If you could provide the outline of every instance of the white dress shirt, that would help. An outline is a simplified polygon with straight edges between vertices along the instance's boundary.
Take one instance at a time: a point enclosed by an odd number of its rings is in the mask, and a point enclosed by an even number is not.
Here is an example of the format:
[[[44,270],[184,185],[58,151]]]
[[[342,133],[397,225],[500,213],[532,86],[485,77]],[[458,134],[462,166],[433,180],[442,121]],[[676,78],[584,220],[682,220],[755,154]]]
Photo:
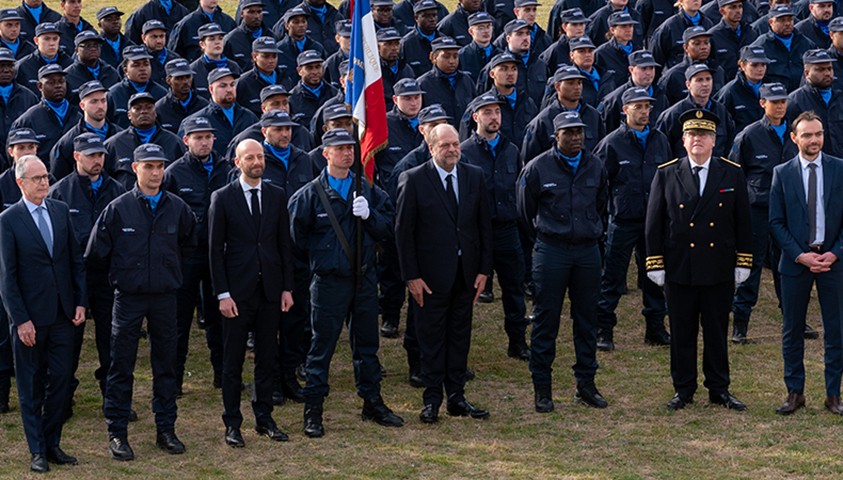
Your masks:
[[[455,195],[458,203],[459,203],[459,191],[457,173],[457,166],[454,167],[451,172],[448,172],[443,169],[434,161],[434,165],[439,175],[444,189],[447,191],[447,182],[446,177],[449,175],[453,175],[452,182]]]
[[[49,214],[49,211],[46,207],[46,203],[42,201],[41,205],[36,205],[28,200],[24,196],[23,200],[37,228],[40,221],[41,212],[36,213],[36,209],[43,206],[43,214],[46,219],[46,221],[49,232],[51,238],[54,239],[54,234],[52,226],[51,218]]]
[[[808,165],[812,163],[816,165],[817,194],[816,217],[816,227],[815,244],[822,244],[825,234],[825,220],[823,186],[822,151],[813,162],[806,161],[800,154],[799,159],[801,166],[802,180],[807,202],[808,194],[809,170]]]
[[[694,171],[694,167],[702,167],[698,174],[699,180],[699,194],[701,198],[704,192],[711,161],[710,157],[703,165],[699,165],[692,160],[688,156],[688,161],[691,169],[692,175]]]

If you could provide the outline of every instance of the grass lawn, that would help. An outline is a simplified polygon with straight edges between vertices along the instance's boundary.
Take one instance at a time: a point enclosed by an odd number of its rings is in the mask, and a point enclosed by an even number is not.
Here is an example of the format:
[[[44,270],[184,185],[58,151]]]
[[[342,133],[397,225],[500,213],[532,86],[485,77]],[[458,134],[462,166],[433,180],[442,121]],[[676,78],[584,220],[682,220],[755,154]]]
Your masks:
[[[477,306],[470,362],[478,377],[466,388],[469,400],[492,411],[490,420],[453,419],[443,414],[439,425],[421,425],[417,416],[421,408],[421,391],[407,386],[405,357],[400,340],[382,340],[381,359],[388,373],[383,382],[383,395],[390,406],[408,422],[403,429],[389,429],[360,421],[361,400],[355,396],[349,347],[343,335],[331,373],[332,392],[325,405],[325,438],[312,440],[303,435],[302,407],[293,403],[276,408],[274,416],[281,428],[291,434],[291,442],[278,444],[254,434],[247,393],[243,398],[245,449],[234,450],[224,445],[221,394],[212,388],[207,352],[201,330],[193,330],[184,397],[180,400],[177,431],[189,450],[182,456],[169,456],[155,448],[148,344],[142,340],[136,373],[134,405],[141,419],[130,425],[130,438],[138,459],[123,464],[110,459],[99,391],[93,377],[95,358],[92,324],[88,327],[79,376],[82,382],[76,397],[75,415],[65,426],[62,446],[81,461],[76,467],[52,467],[51,478],[96,479],[143,478],[260,478],[499,479],[504,478],[719,479],[836,478],[843,473],[843,462],[837,440],[843,420],[824,411],[822,344],[818,341],[807,341],[807,408],[790,418],[775,416],[774,410],[784,398],[780,338],[780,319],[769,273],[765,271],[760,303],[749,329],[755,343],[731,348],[732,390],[750,409],[739,414],[707,404],[706,391],[700,387],[695,405],[673,414],[663,406],[672,395],[668,349],[644,346],[639,291],[633,291],[622,299],[616,336],[618,351],[601,355],[597,383],[611,407],[600,411],[573,403],[573,358],[570,321],[563,319],[554,378],[555,412],[546,416],[534,413],[532,388],[526,364],[506,357],[501,302]],[[28,455],[13,388],[13,411],[0,417],[0,478],[28,478]],[[115,2],[86,1],[84,17],[91,20],[98,8]],[[808,322],[819,328],[817,309],[813,304]],[[135,0],[118,4],[126,12],[139,2]],[[225,11],[234,13],[232,1],[222,1]],[[542,6],[541,24],[545,21],[550,4]]]

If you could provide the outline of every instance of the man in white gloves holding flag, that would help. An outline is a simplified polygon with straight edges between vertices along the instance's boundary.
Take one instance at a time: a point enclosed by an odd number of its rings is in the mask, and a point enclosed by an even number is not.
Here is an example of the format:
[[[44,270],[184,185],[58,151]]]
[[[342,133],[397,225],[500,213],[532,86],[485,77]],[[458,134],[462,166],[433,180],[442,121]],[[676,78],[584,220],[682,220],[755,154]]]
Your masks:
[[[727,343],[729,316],[734,288],[748,278],[752,262],[752,237],[749,204],[745,178],[739,165],[726,159],[712,157],[716,139],[715,133],[719,118],[708,110],[694,109],[682,114],[683,140],[687,156],[660,165],[651,187],[646,222],[647,275],[655,283],[665,288],[672,339],[671,346],[671,373],[676,394],[667,404],[668,409],[679,410],[692,402],[697,386],[697,346],[699,326],[703,328],[703,369],[710,402],[739,411],[745,410],[747,406],[728,392],[730,381]]]

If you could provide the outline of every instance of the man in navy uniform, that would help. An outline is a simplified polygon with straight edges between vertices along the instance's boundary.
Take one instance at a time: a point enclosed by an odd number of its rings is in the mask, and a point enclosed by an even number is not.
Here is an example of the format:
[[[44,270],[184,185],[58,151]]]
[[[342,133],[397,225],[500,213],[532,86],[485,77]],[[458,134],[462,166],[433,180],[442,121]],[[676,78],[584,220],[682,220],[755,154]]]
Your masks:
[[[671,330],[671,373],[676,394],[666,405],[669,410],[679,410],[692,403],[697,387],[697,344],[700,325],[703,331],[703,372],[711,403],[739,411],[745,410],[747,406],[729,392],[730,379],[727,342],[728,318],[735,286],[748,278],[752,264],[752,224],[745,177],[739,165],[726,159],[713,157],[718,118],[708,110],[694,108],[680,115],[686,156],[661,165],[656,173],[651,187],[646,218],[647,276],[656,284],[665,287]]]

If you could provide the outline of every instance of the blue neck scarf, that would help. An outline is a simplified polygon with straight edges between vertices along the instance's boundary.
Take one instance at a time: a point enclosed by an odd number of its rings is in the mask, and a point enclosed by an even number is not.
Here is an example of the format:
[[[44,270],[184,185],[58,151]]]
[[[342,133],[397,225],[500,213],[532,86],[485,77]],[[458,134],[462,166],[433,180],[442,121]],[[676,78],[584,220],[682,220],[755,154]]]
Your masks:
[[[780,42],[781,42],[784,47],[790,52],[791,48],[793,38],[793,34],[789,35],[788,37],[784,37],[780,36],[777,34],[773,33],[774,37]]]
[[[232,104],[231,106],[227,108],[223,107],[220,105],[219,107],[226,117],[228,121],[233,128],[234,124],[234,110],[235,104]]]
[[[816,21],[816,23],[825,36],[829,36],[829,22],[827,21],[819,21],[820,20]]]
[[[647,89],[648,90],[648,94],[649,96],[653,96],[653,88],[651,84]]]
[[[289,159],[291,150],[289,145],[285,148],[275,147],[264,140],[264,147],[268,150],[278,159],[284,164],[285,170],[289,170]]]
[[[293,40],[299,53],[302,53],[304,49],[306,40],[306,36],[300,40]]]
[[[418,117],[416,117],[411,119],[407,119],[408,122],[414,131],[418,131],[419,120]]]
[[[300,84],[307,90],[312,93],[315,97],[319,98],[321,95],[321,91],[322,93],[324,83],[320,83],[317,87],[313,88],[307,85],[303,82]]]
[[[393,75],[397,75],[398,73],[398,63],[396,60],[393,65],[389,66],[389,68]]]
[[[149,82],[148,81],[144,83],[137,83],[133,81],[127,79],[128,82],[133,88],[136,92],[137,93],[145,92],[149,86]]]
[[[120,40],[119,35],[116,41],[112,41],[105,37],[103,37],[105,41],[110,47],[113,51],[118,61],[122,61],[122,53],[120,47]]]
[[[626,56],[629,56],[633,51],[633,44],[631,41],[624,45],[619,42],[618,41],[618,45],[623,52],[624,52]]]
[[[457,72],[455,71],[454,73],[450,74],[446,74],[436,67],[434,65],[434,68],[438,76],[445,77],[449,82],[450,86],[452,90],[455,89]]]
[[[135,128],[135,131],[140,139],[142,143],[151,143],[152,137],[156,134],[157,130],[157,125],[153,125],[150,129],[141,129]]]
[[[479,47],[484,51],[486,63],[491,58],[493,51],[494,48],[491,42],[488,46],[484,47]]]
[[[784,143],[784,137],[786,132],[787,126],[786,120],[783,119],[782,123],[781,124],[777,126],[772,124],[770,124],[772,129],[777,135],[782,143],[783,145]]]
[[[512,110],[515,110],[515,108],[517,100],[517,89],[513,89],[512,93],[509,95],[505,95],[505,97]]]
[[[574,174],[576,174],[578,168],[582,157],[582,151],[578,152],[577,156],[569,157],[563,154],[558,148],[558,146],[553,146],[556,152],[560,159],[564,160],[572,169]]]
[[[600,76],[596,69],[592,67],[592,71],[587,73],[584,69],[577,67],[588,79],[592,84],[596,92],[599,88]]]
[[[51,58],[45,57],[43,54],[39,53],[39,55],[47,65],[57,63],[58,55],[58,54]]]
[[[489,150],[492,155],[492,156],[496,158],[496,152],[495,150],[497,146],[500,142],[500,134],[497,134],[495,138],[492,140],[486,141],[487,145],[488,143]]]
[[[530,51],[528,50],[527,52],[521,55],[520,56],[521,59],[523,63],[524,67],[527,67],[530,57]]]
[[[168,15],[170,15],[172,10],[173,4],[173,0],[159,0],[159,4],[163,7],[167,14]]]
[[[530,34],[531,40],[531,46],[535,44],[535,39],[537,34],[538,24],[534,23],[532,27],[527,28]]]
[[[165,64],[167,60],[167,52],[166,47],[156,54],[157,59],[161,65],[165,65]]]
[[[97,63],[95,67],[92,68],[87,66],[86,67],[89,72],[93,77],[95,79],[99,79],[100,71],[101,73],[101,68],[99,63]]]
[[[209,18],[210,22],[214,23],[214,13],[216,12],[216,8],[214,11],[214,12],[209,13],[202,10],[205,15]]]
[[[64,121],[68,113],[69,103],[66,98],[60,102],[56,103],[45,99],[44,101],[47,106],[53,111],[57,118],[59,122],[63,127]]]
[[[28,10],[33,17],[36,22],[36,24],[40,24],[41,22],[40,18],[43,11],[43,3],[37,7],[34,8],[29,6],[24,3],[25,8]]]
[[[327,12],[327,5],[322,5],[321,7],[317,7],[312,5],[309,5],[311,12],[315,13],[320,23],[324,23]]]
[[[207,159],[207,160],[201,163],[202,167],[206,170],[208,177],[209,179],[213,171],[214,163],[212,154],[210,154]]]
[[[646,151],[647,140],[650,132],[649,126],[645,126],[644,130],[639,132],[639,130],[631,129],[642,148],[643,151]]]
[[[760,86],[761,86],[763,82],[761,81],[754,83],[750,81],[747,79],[746,83],[753,91],[756,97],[756,98],[760,98]]]
[[[103,182],[103,178],[102,175],[98,176],[98,177],[96,181],[91,181],[90,183],[92,191],[94,198],[98,197],[99,190],[101,187]]]
[[[16,57],[19,46],[21,45],[20,38],[18,38],[15,42],[11,43],[11,44],[5,41],[2,41],[3,45],[7,48],[12,51],[14,57],[15,56]]]
[[[742,33],[741,25],[739,24],[738,24],[735,30],[736,35],[740,40]]]
[[[700,12],[698,11],[693,17],[688,15],[687,13],[683,12],[684,17],[690,22],[691,22],[693,26],[699,26],[699,25],[701,18]]]
[[[258,28],[250,32],[253,39],[256,39],[262,36],[262,27],[258,27]]]
[[[328,182],[330,187],[338,193],[343,199],[347,199],[349,191],[351,187],[352,179],[350,174],[344,179],[338,179],[334,177],[327,173]]]
[[[270,85],[275,85],[277,80],[277,76],[276,71],[274,71],[269,75],[267,75],[263,73],[259,70],[257,70],[259,77],[265,81]]]
[[[159,190],[158,194],[153,196],[143,195],[144,199],[148,202],[149,207],[154,217],[159,203],[160,199],[161,201],[163,191]]]
[[[213,65],[213,69],[227,67],[228,64],[226,56],[222,54],[219,60],[210,59],[207,55],[203,54],[203,59],[205,63],[209,65]]]
[[[435,36],[435,31],[429,35],[425,34],[417,27],[416,29],[419,35],[424,38],[431,42],[434,40]]]
[[[97,128],[92,126],[87,122],[84,123],[85,128],[91,132],[96,134],[101,137],[102,141],[106,139],[108,131],[108,124],[106,123],[103,128]]]
[[[832,90],[831,88],[827,88],[825,89],[818,89],[819,93],[827,107],[832,97]]]
[[[193,96],[192,90],[190,90],[187,98],[183,101],[177,99],[179,105],[183,108],[186,113],[188,109],[188,105],[192,102]]]
[[[5,86],[0,86],[0,96],[3,99],[4,103],[8,104],[9,98],[12,90],[14,86],[14,83],[11,83]]]
[[[81,33],[81,32],[83,28],[83,24],[80,17],[80,21],[77,23],[76,27],[77,33]]]

